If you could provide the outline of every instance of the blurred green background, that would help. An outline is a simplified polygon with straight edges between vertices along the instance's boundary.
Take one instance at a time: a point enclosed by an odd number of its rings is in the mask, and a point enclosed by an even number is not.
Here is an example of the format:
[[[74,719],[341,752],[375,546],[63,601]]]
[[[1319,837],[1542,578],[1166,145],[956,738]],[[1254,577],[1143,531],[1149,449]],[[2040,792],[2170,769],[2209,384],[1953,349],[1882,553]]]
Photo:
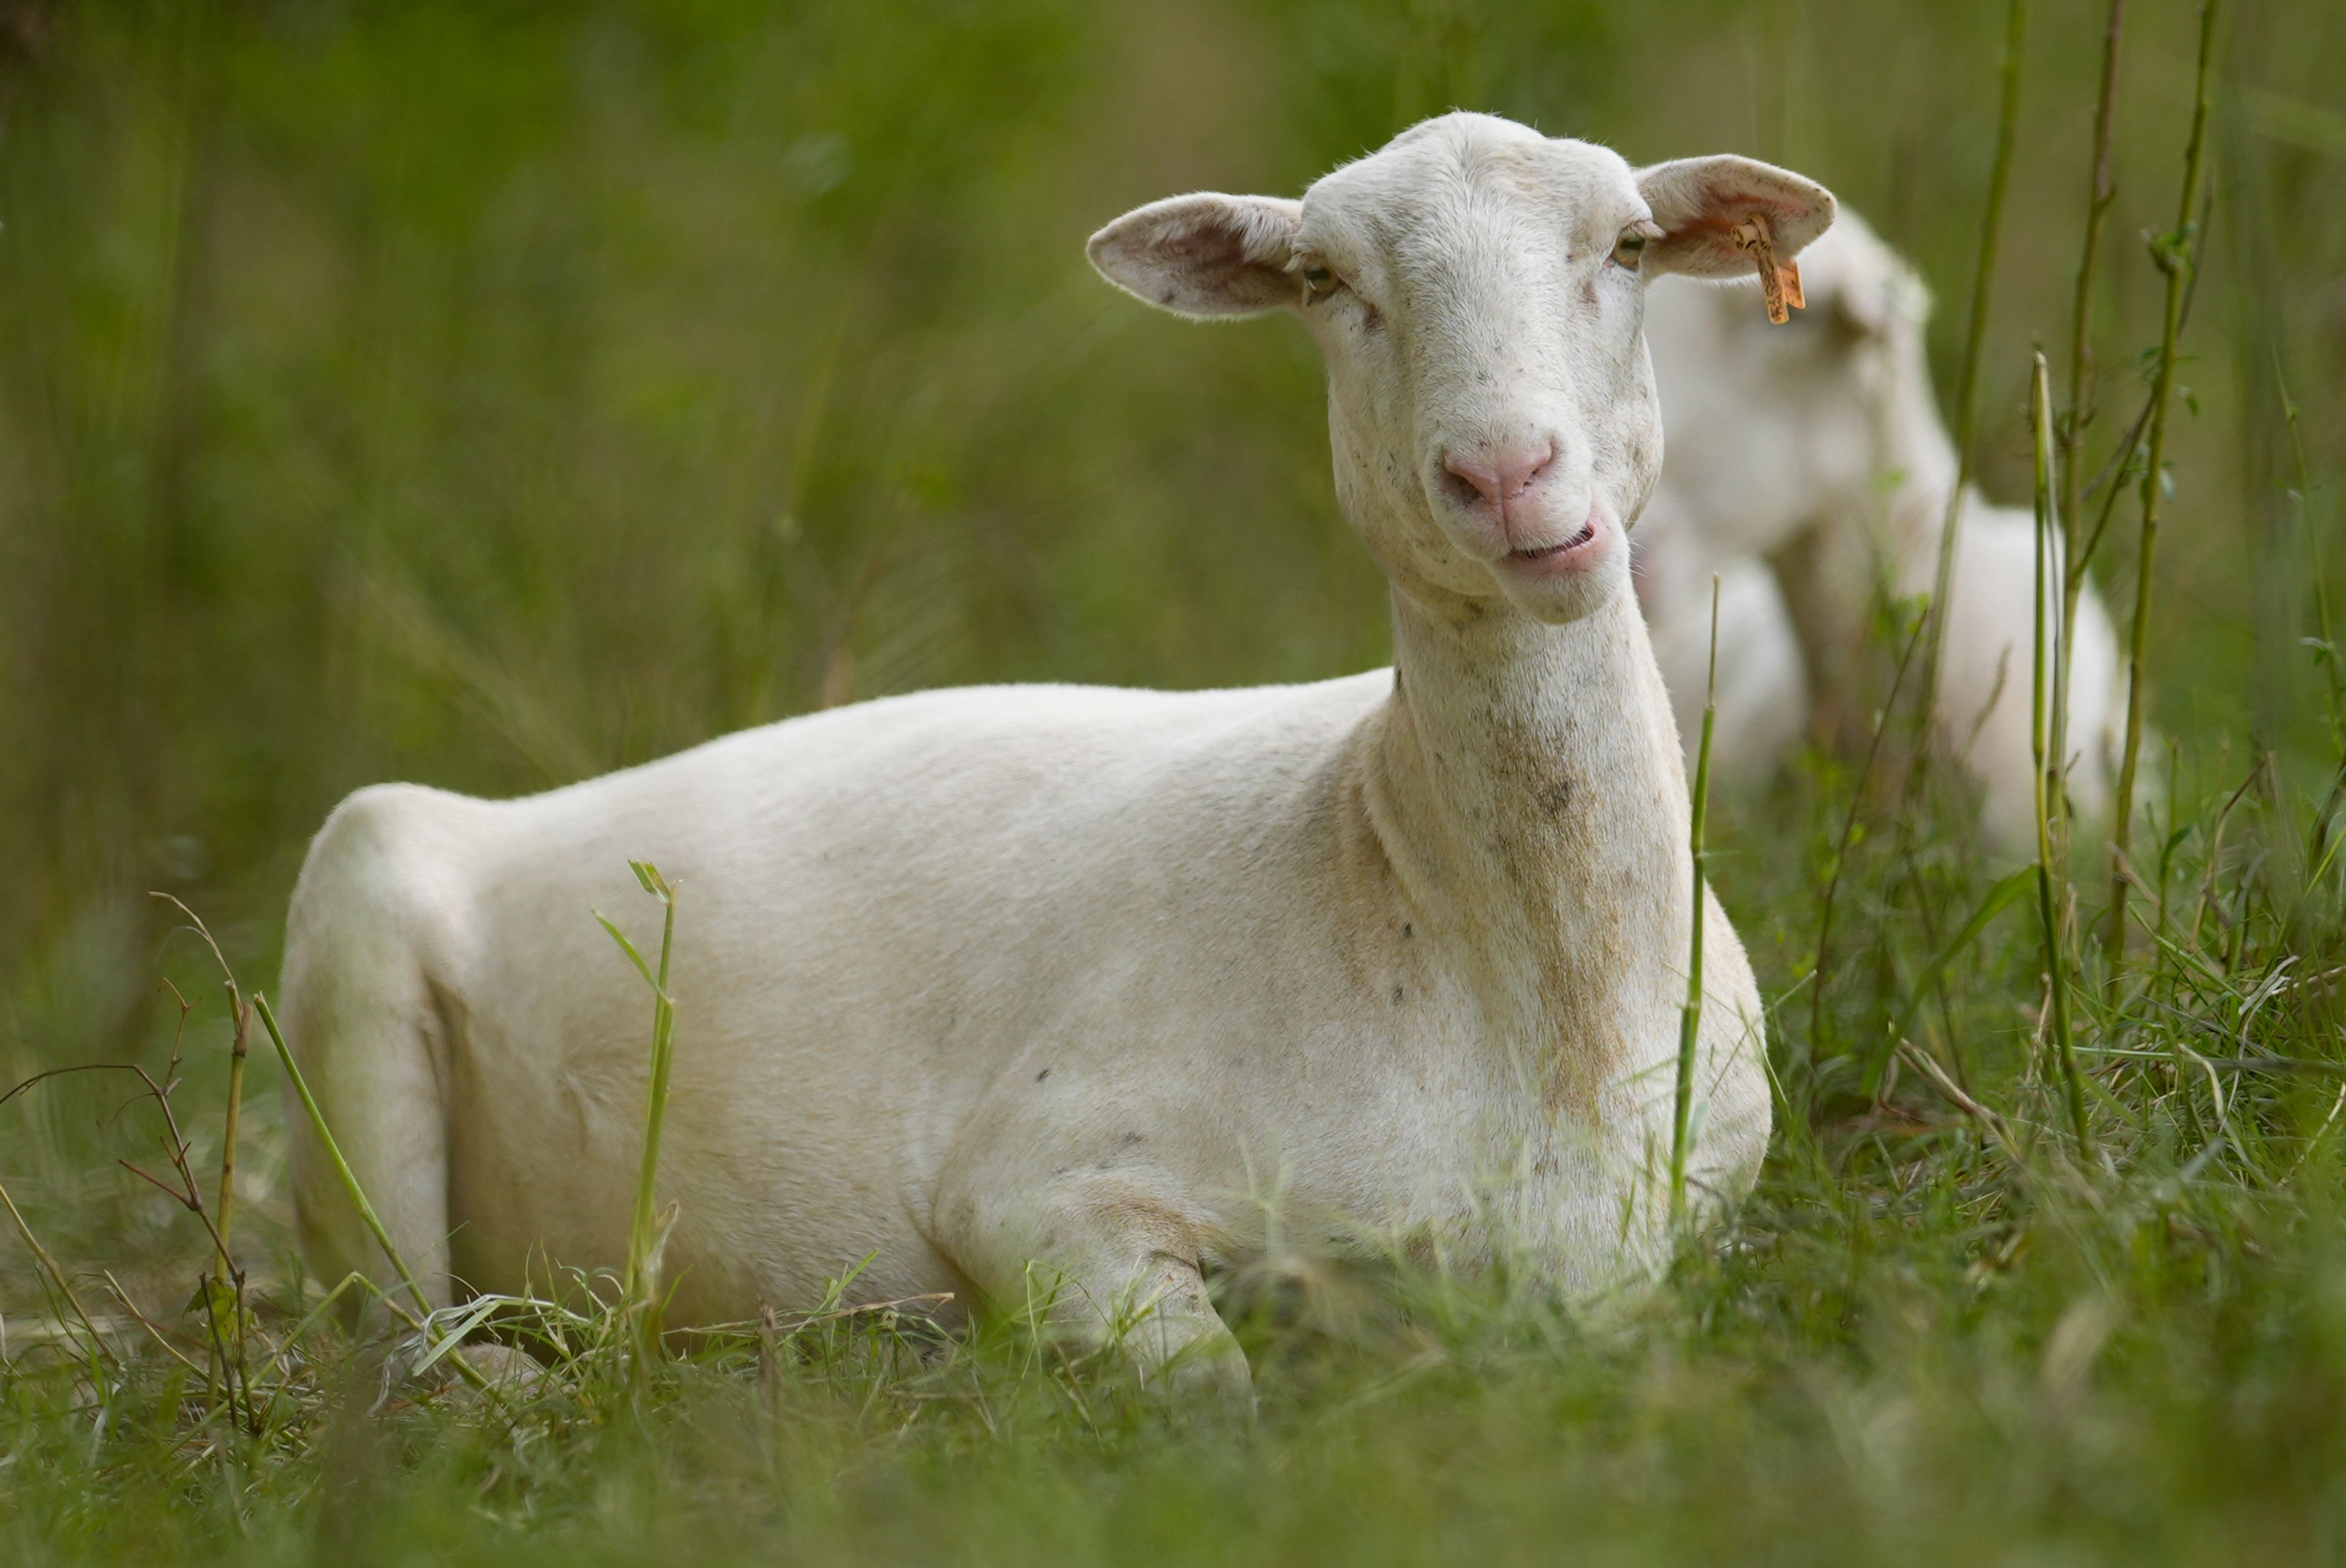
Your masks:
[[[1938,291],[1937,367],[1952,384],[1991,148],[2003,5],[1875,0],[1105,5],[1085,0],[841,4],[8,0],[0,34],[0,1074],[151,1048],[172,1013],[152,989],[176,894],[213,919],[250,984],[270,980],[283,901],[309,835],[344,791],[385,778],[498,794],[538,789],[823,704],[935,684],[1046,678],[1184,687],[1330,677],[1385,658],[1382,586],[1333,506],[1315,354],[1291,323],[1198,328],[1140,310],[1090,274],[1084,239],[1128,206],[1189,188],[1288,192],[1424,114],[1469,105],[1616,145],[1635,160],[1739,149],[1821,178],[1918,262]],[[2326,555],[2331,491],[2298,508],[2280,387],[2294,395],[2317,482],[2346,443],[2346,9],[2306,0],[2232,6],[2218,75],[2213,252],[2194,305],[2157,657],[2158,719],[2190,753],[2289,743],[2310,686],[2309,550]],[[2039,0],[1983,396],[1982,472],[2002,499],[2024,490],[2023,376],[2030,342],[2065,343],[2103,5]],[[2102,344],[2107,426],[2131,409],[2162,286],[2137,237],[2171,224],[2188,106],[2192,8],[2136,0],[2127,52]],[[2127,567],[2131,504],[2102,576]],[[1771,853],[1746,822],[1730,852]]]

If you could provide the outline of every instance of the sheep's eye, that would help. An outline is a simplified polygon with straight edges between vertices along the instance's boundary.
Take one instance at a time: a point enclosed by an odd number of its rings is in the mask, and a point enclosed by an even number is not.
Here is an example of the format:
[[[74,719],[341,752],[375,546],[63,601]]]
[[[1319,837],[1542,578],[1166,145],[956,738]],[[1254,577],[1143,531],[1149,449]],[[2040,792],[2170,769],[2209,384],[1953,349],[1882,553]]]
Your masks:
[[[1633,230],[1622,234],[1617,240],[1612,254],[1612,260],[1624,270],[1634,272],[1638,270],[1647,237],[1643,233]]]
[[[1300,275],[1302,280],[1305,303],[1310,304],[1333,292],[1342,285],[1342,280],[1325,266],[1314,264],[1300,269]]]

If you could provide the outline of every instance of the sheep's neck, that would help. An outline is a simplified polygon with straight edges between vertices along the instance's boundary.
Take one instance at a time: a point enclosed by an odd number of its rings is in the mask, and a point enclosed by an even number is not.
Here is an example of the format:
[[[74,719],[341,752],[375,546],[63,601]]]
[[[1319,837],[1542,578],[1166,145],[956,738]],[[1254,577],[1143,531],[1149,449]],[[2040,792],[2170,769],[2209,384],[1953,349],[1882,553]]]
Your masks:
[[[1473,617],[1443,617],[1395,592],[1395,690],[1372,736],[1364,799],[1372,829],[1404,893],[1467,976],[1494,1038],[1522,1049],[1551,1110],[1588,1110],[1641,1046],[1670,974],[1682,972],[1690,886],[1686,787],[1670,707],[1633,597],[1625,583],[1600,608],[1570,626],[1550,627],[1501,607]]]

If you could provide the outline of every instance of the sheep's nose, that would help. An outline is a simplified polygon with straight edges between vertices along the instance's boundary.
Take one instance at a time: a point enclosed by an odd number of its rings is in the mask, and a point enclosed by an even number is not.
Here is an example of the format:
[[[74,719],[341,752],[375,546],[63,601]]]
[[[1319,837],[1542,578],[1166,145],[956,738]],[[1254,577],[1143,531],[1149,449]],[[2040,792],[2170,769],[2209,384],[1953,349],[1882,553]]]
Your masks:
[[[1501,512],[1538,481],[1553,463],[1556,453],[1552,442],[1535,447],[1473,449],[1448,453],[1443,463],[1454,496],[1466,505],[1484,504]]]

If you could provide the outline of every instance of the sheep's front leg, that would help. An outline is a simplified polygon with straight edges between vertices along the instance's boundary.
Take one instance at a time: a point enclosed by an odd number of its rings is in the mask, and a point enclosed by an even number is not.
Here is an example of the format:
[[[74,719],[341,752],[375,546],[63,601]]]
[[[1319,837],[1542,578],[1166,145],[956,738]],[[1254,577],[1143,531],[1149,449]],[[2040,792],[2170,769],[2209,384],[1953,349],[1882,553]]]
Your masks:
[[[1025,1185],[1020,1160],[1009,1169],[970,1168],[958,1171],[938,1195],[935,1242],[1000,1310],[1015,1311],[1031,1298],[1045,1313],[1046,1325],[1081,1349],[1107,1349],[1125,1356],[1149,1390],[1250,1413],[1253,1391],[1246,1356],[1213,1307],[1200,1272],[1198,1227],[1181,1204],[1146,1176],[1092,1168],[1055,1175],[1041,1184]]]

